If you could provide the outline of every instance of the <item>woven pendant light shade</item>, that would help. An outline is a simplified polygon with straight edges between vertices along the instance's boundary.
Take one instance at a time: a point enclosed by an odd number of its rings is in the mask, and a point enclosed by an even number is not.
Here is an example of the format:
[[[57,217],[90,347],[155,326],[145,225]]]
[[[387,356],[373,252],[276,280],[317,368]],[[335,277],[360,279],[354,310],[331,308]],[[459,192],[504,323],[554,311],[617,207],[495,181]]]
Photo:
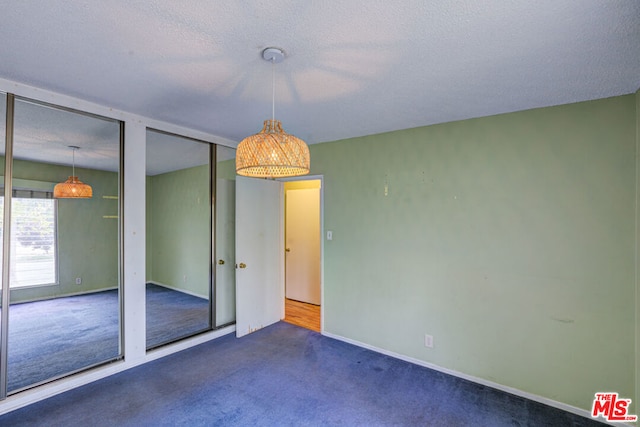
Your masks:
[[[65,182],[56,184],[54,188],[54,198],[92,198],[92,187],[86,184],[79,180],[77,176],[70,176]]]
[[[305,175],[310,172],[310,156],[308,147],[304,141],[283,131],[280,120],[264,120],[263,130],[242,140],[237,147],[236,156],[236,170],[237,174],[250,177],[275,178]]]

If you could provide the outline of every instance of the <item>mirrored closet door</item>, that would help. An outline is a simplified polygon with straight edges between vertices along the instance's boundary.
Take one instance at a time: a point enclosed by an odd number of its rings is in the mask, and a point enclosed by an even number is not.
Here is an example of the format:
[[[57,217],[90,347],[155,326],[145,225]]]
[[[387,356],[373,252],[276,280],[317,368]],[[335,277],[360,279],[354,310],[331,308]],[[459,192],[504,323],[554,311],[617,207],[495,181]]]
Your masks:
[[[0,192],[0,286],[0,331],[3,331],[5,323],[5,318],[8,318],[8,299],[6,308],[3,303],[5,293],[3,287],[4,280],[2,279],[4,270],[3,266],[4,256],[3,242],[4,238],[4,186],[5,176],[6,146],[6,137],[7,97],[6,93],[0,93],[0,178],[2,185]],[[6,397],[6,364],[2,362],[3,357],[6,357],[5,348],[7,345],[5,334],[0,333],[0,398]],[[6,292],[8,296],[10,292]]]
[[[235,322],[235,174],[235,149],[218,145],[216,158],[215,231],[215,250],[216,254],[215,279],[215,320],[218,328]]]
[[[120,299],[120,181],[121,125],[118,121],[67,110],[23,99],[15,99],[13,119],[12,172],[10,182],[3,180],[3,185],[10,186],[10,200],[2,200],[4,209],[10,209],[10,224],[3,224],[5,232],[10,230],[8,287],[10,291],[8,330],[6,385],[8,394],[119,358],[121,354]]]
[[[146,157],[146,347],[150,349],[211,329],[211,312],[212,218],[211,163],[213,145],[207,143],[154,130],[147,130]]]

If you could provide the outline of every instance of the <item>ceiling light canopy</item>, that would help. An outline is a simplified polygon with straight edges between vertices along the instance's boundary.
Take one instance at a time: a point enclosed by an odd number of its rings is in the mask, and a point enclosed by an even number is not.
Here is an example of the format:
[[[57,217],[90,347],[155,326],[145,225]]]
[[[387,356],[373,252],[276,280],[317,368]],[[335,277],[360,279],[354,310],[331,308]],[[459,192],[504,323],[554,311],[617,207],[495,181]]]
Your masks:
[[[279,48],[267,48],[262,53],[262,58],[272,63],[272,120],[265,120],[261,131],[242,140],[237,147],[236,156],[236,173],[243,176],[267,178],[275,178],[306,175],[310,170],[310,157],[308,147],[304,141],[283,131],[281,122],[275,119],[275,64],[284,61],[284,52]]]
[[[72,175],[64,182],[56,184],[54,188],[54,198],[92,198],[92,187],[79,180],[77,176],[75,176],[75,151],[81,147],[75,146],[69,146],[73,151]]]

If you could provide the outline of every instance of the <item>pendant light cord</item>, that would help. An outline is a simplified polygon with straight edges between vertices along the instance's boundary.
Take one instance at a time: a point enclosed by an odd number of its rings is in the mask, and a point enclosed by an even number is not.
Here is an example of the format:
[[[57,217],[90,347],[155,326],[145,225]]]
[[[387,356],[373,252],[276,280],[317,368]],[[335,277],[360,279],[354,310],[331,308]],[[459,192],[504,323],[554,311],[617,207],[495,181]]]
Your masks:
[[[271,62],[272,64],[272,121],[275,121],[275,58],[272,58]]]
[[[75,154],[76,148],[72,148],[72,176],[75,176]]]

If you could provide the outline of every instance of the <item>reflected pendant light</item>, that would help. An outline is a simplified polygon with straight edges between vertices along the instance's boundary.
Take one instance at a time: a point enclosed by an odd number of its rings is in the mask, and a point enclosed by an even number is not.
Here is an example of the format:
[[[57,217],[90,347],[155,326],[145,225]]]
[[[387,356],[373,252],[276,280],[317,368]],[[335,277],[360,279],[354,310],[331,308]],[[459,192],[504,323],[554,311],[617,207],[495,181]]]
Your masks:
[[[80,181],[76,175],[75,177],[75,151],[81,148],[77,146],[69,146],[73,151],[72,175],[64,182],[56,184],[54,188],[54,198],[92,198],[92,187]]]
[[[284,53],[282,49],[270,47],[261,52],[263,59],[272,62],[272,120],[265,120],[261,131],[242,140],[237,147],[236,156],[236,173],[244,176],[266,178],[276,178],[305,175],[309,173],[310,167],[310,156],[308,147],[304,141],[283,131],[281,122],[275,119],[275,64],[284,61]]]

